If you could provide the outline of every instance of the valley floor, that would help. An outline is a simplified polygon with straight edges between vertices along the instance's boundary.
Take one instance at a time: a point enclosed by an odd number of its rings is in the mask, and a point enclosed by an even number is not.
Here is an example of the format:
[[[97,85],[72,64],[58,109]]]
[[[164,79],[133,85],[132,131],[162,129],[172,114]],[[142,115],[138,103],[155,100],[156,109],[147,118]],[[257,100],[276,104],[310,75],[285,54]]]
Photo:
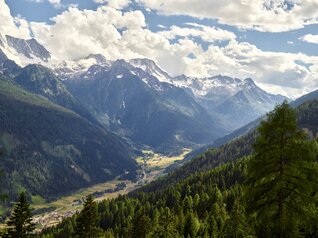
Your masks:
[[[185,148],[181,154],[177,156],[166,156],[155,153],[150,150],[143,150],[143,156],[135,159],[140,166],[140,169],[137,181],[135,182],[124,180],[120,180],[117,178],[109,182],[98,184],[88,188],[82,189],[69,196],[62,197],[55,201],[49,203],[41,202],[32,206],[38,214],[34,216],[34,220],[37,225],[38,230],[53,226],[60,222],[64,218],[69,217],[80,211],[86,196],[90,194],[94,194],[96,202],[105,199],[109,199],[116,198],[117,196],[126,194],[148,183],[165,174],[167,168],[175,163],[180,163],[191,150],[192,149]]]

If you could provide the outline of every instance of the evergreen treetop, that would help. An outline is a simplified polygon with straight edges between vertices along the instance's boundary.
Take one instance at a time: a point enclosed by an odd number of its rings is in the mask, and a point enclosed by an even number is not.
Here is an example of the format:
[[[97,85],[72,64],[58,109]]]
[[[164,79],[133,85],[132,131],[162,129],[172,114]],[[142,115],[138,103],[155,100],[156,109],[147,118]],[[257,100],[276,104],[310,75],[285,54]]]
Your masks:
[[[32,215],[31,211],[29,207],[30,206],[27,200],[26,196],[24,192],[20,193],[19,199],[13,210],[11,215],[7,223],[9,230],[8,234],[10,238],[26,238],[31,237],[33,232],[35,228],[35,224],[32,221]]]
[[[307,136],[302,130],[298,129],[296,119],[296,112],[285,102],[281,105],[276,107],[274,111],[268,114],[266,120],[262,122],[258,130],[258,136],[254,145],[255,151],[254,158],[251,159],[248,170],[248,179],[247,200],[250,210],[257,220],[260,227],[263,227],[263,235],[265,230],[279,237],[296,237],[294,231],[297,230],[297,223],[295,217],[300,218],[308,218],[306,209],[312,200],[312,195],[315,178],[317,171],[314,163],[316,156],[316,151],[314,143],[307,140]]]

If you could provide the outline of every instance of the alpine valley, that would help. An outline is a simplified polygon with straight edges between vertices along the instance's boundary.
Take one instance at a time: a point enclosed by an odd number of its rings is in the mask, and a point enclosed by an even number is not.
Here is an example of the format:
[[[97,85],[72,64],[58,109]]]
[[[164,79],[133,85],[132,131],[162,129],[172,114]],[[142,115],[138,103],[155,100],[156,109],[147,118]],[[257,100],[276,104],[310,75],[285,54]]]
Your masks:
[[[92,55],[73,61],[58,60],[34,39],[26,40],[0,34],[1,110],[1,121],[0,138],[7,155],[1,162],[7,176],[2,183],[5,191],[12,197],[25,188],[33,194],[49,199],[72,192],[77,189],[112,179],[118,176],[127,176],[132,179],[136,176],[137,165],[134,159],[146,148],[165,155],[180,153],[183,148],[197,148],[208,144],[255,119],[263,115],[285,100],[284,96],[269,94],[257,86],[252,79],[238,79],[219,75],[207,78],[198,78],[183,76],[171,77],[150,59],[140,59],[109,61],[102,55]]]
[[[318,238],[318,6],[317,0],[238,0],[234,1],[174,0],[0,0],[0,238],[238,238]]]

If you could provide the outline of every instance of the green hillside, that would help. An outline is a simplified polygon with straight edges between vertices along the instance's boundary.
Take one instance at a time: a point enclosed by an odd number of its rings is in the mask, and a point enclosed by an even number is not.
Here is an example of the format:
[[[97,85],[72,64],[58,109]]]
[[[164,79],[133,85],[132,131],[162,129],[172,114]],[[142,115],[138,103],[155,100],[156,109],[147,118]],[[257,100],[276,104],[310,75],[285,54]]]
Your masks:
[[[113,200],[106,200],[98,204],[99,218],[98,226],[103,229],[105,237],[274,237],[270,220],[262,224],[258,224],[248,209],[251,205],[245,203],[245,183],[253,152],[253,146],[257,133],[253,132],[217,149],[211,149],[165,177],[144,187],[139,190]],[[317,199],[310,207],[302,208],[308,210],[310,215],[304,218],[297,216],[293,218],[293,223],[298,225],[287,232],[288,236],[276,236],[280,237],[291,237],[290,234],[297,234],[303,237],[318,237],[318,227],[316,222],[318,218]],[[307,126],[310,131],[317,127],[318,120],[316,120],[318,107],[318,100],[313,100],[300,105],[297,109],[298,124],[300,128]],[[76,216],[65,220],[57,227],[49,229],[43,233],[48,235],[42,237],[58,237],[63,234],[68,234],[76,224]],[[311,177],[313,186],[317,182],[316,177]],[[315,145],[318,150],[318,139]],[[316,162],[313,167],[317,167]]]
[[[8,81],[0,79],[0,141],[6,151],[6,157],[0,161],[0,167],[4,169],[5,177],[1,182],[5,191],[11,198],[15,198],[18,192],[25,190],[34,195],[39,195],[47,199],[53,198],[58,196],[95,183],[104,182],[128,171],[133,179],[136,167],[128,145],[117,136],[90,123],[75,113],[53,103],[42,97],[27,92]]]

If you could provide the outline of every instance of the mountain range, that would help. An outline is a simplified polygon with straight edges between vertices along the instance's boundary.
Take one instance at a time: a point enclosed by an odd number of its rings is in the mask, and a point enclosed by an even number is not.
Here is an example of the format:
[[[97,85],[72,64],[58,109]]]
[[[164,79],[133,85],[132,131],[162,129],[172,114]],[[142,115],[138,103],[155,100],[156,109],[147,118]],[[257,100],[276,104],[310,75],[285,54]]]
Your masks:
[[[160,68],[154,61],[147,59],[138,59],[109,61],[102,55],[94,54],[78,60],[58,60],[43,46],[34,39],[24,40],[0,34],[0,65],[2,93],[0,103],[5,124],[1,132],[1,141],[8,153],[6,159],[12,163],[8,172],[14,178],[5,180],[6,187],[15,187],[15,190],[26,188],[35,193],[47,197],[57,193],[62,194],[74,189],[122,175],[128,171],[131,176],[137,168],[132,156],[145,147],[164,154],[174,154],[185,147],[194,148],[210,143],[266,113],[288,98],[268,93],[258,87],[252,79],[238,79],[220,75],[212,77],[202,78],[189,77],[184,75],[173,77]],[[45,166],[39,167],[35,166],[31,167],[25,166],[26,170],[20,178],[15,179],[14,174],[22,169],[20,161],[26,158],[30,165],[36,162],[38,153],[34,146],[39,149]],[[46,171],[58,171],[63,166],[66,175],[63,183],[51,186],[53,175],[44,176],[41,169],[46,167]],[[14,122],[23,125],[23,129],[14,130]],[[28,175],[32,172],[39,176],[32,180]],[[21,141],[25,141],[23,149],[19,146]],[[78,177],[77,182],[73,184],[73,179]]]

